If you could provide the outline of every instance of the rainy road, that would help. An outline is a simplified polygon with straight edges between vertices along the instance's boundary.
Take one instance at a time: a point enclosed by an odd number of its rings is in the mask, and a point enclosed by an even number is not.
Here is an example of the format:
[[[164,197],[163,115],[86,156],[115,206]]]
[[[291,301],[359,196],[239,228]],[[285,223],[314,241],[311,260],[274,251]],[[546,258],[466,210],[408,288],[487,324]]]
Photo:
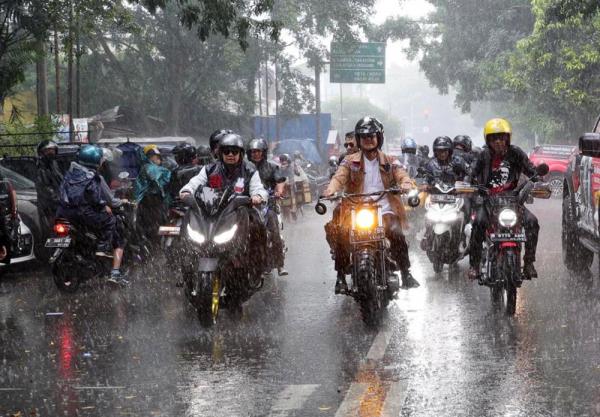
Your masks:
[[[74,296],[60,294],[42,270],[7,276],[8,295],[0,295],[0,415],[39,416],[525,416],[600,416],[600,287],[598,278],[571,276],[562,265],[560,250],[560,202],[550,201],[533,206],[542,226],[537,266],[541,279],[523,284],[515,318],[508,318],[491,306],[488,290],[464,279],[467,263],[462,261],[459,273],[435,275],[427,261],[412,244],[413,275],[421,282],[421,288],[403,292],[391,306],[383,328],[378,332],[365,329],[354,301],[333,294],[334,274],[322,226],[325,219],[308,212],[305,219],[287,228],[289,277],[276,278],[246,304],[243,318],[231,320],[224,311],[215,330],[203,331],[170,275],[156,272],[151,264],[133,278],[133,286],[119,292],[93,282]]]

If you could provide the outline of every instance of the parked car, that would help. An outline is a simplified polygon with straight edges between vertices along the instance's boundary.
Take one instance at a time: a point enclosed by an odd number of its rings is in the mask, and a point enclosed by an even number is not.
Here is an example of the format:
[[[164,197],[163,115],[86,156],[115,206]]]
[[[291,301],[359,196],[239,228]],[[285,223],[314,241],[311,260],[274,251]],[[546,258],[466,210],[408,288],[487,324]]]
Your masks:
[[[539,145],[534,148],[530,154],[529,157],[533,164],[537,166],[542,163],[545,163],[549,166],[550,172],[545,178],[551,188],[553,198],[560,198],[563,194],[563,185],[565,173],[567,170],[570,158],[576,151],[578,147],[571,145],[560,145]]]
[[[592,133],[586,133],[580,137],[578,151],[570,158],[564,181],[564,190],[562,206],[562,248],[563,262],[568,269],[577,272],[587,271],[593,261],[594,253],[600,253],[600,223],[599,218],[600,196],[600,118],[599,118]]]

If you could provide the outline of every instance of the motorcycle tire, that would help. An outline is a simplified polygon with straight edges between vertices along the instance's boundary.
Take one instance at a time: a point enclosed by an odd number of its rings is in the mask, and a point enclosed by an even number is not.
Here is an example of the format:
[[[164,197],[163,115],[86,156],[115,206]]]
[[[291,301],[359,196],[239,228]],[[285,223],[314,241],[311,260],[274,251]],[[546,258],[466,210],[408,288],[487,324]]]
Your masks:
[[[442,272],[444,265],[444,264],[441,260],[437,259],[436,258],[433,262],[433,269],[436,274],[438,274]]]
[[[505,307],[507,315],[514,315],[516,311],[517,291],[516,281],[521,279],[520,278],[521,273],[518,260],[517,258],[518,254],[509,250],[504,255],[502,259],[502,269],[506,302]]]
[[[81,272],[71,252],[67,250],[60,254],[54,262],[52,266],[52,273],[55,284],[61,292],[70,293],[75,293],[78,289],[82,280]]]
[[[359,255],[357,275],[357,279],[359,290],[359,299],[358,299],[363,320],[368,327],[376,327],[380,324],[386,303],[384,299],[388,294],[384,291],[379,291],[377,283],[377,271],[373,254],[367,251],[363,251]]]
[[[580,243],[574,226],[577,222],[574,208],[571,202],[571,197],[568,195],[563,198],[562,211],[561,244],[562,242],[562,255],[563,263],[568,270],[579,273],[583,272],[589,269],[593,261],[594,253]]]
[[[203,272],[199,278],[200,280],[197,293],[194,295],[190,292],[188,296],[192,304],[196,309],[198,318],[201,325],[206,328],[209,328],[216,323],[219,310],[219,300],[217,295],[216,305],[213,305],[214,297],[213,292],[215,289],[220,293],[220,283],[214,274]]]

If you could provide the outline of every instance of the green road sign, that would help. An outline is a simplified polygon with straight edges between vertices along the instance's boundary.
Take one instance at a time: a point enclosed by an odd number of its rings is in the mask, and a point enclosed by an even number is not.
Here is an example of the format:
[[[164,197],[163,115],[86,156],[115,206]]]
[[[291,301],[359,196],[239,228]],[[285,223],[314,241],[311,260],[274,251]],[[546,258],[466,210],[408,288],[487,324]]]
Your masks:
[[[330,83],[385,83],[385,43],[345,43],[331,42],[331,48],[330,71]]]

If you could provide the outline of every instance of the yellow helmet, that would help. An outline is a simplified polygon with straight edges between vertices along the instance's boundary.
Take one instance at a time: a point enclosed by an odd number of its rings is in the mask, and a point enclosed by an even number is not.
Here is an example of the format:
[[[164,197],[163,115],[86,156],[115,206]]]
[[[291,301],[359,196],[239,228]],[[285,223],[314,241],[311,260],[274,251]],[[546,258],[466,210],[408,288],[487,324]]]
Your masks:
[[[148,144],[150,145],[146,145],[143,149],[144,154],[149,157],[153,155],[160,155],[160,152],[157,146],[158,145],[152,144]]]
[[[501,133],[505,133],[509,134],[509,143],[512,136],[512,129],[510,124],[507,120],[499,118],[495,118],[486,122],[484,129],[484,139],[487,144],[487,139],[488,135]]]

